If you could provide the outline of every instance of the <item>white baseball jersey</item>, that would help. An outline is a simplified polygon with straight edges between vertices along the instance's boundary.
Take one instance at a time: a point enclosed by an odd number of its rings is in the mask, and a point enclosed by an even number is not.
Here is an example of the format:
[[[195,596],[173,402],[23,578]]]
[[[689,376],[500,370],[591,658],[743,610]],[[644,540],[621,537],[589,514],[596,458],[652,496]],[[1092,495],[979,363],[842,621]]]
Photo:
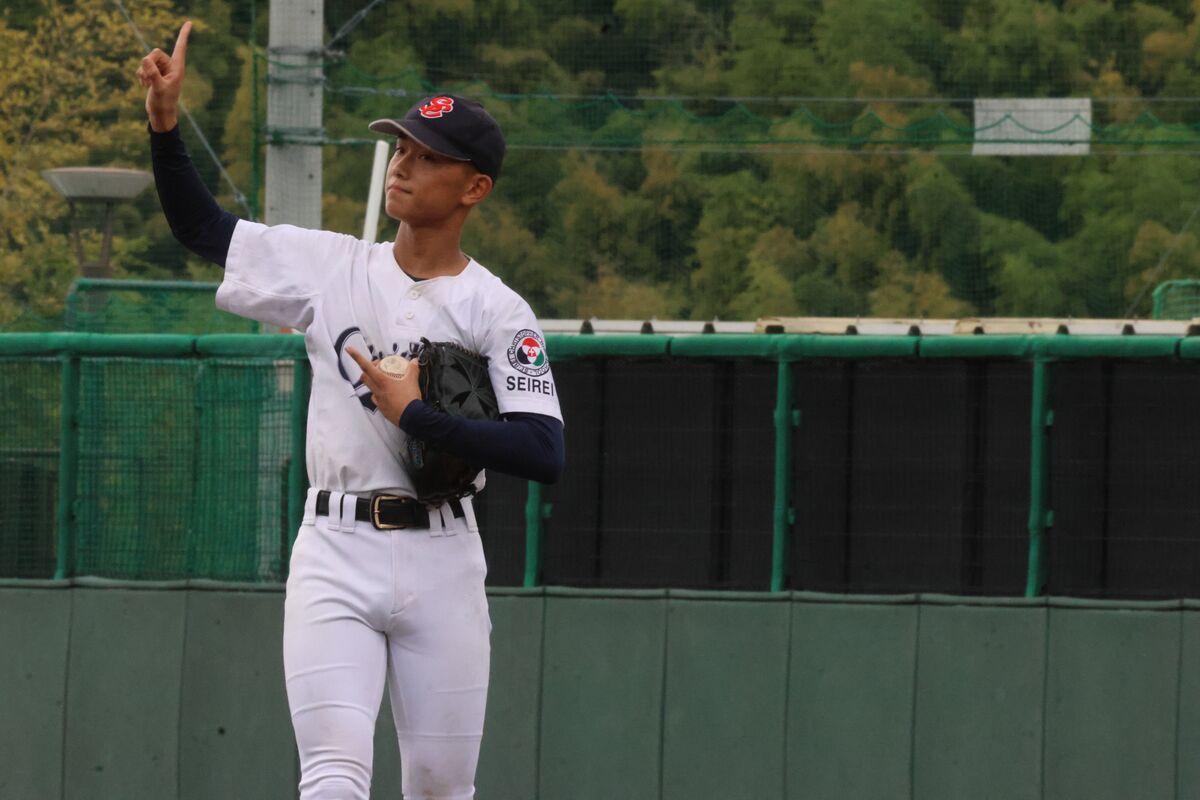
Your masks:
[[[270,226],[239,219],[229,247],[224,277],[216,296],[217,307],[244,317],[302,331],[313,373],[307,428],[307,467],[311,486],[363,496],[381,492],[411,496],[415,494],[399,456],[406,435],[375,408],[361,379],[361,371],[345,351],[348,345],[374,360],[393,353],[409,357],[422,337],[435,341],[450,341],[488,357],[490,375],[501,413],[529,411],[563,420],[543,336],[529,304],[473,258],[459,275],[413,281],[396,262],[391,242],[371,243],[346,235],[285,225]]]

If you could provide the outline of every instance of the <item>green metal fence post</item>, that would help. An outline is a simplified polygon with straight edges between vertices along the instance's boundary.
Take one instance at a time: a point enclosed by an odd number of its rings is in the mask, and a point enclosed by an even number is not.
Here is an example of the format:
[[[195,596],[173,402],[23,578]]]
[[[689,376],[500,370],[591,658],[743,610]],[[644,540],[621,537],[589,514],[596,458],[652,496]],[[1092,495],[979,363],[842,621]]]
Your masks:
[[[544,510],[542,500],[542,484],[536,481],[529,481],[525,511],[526,530],[524,588],[537,587],[541,573],[542,537]]]
[[[78,356],[70,353],[64,353],[61,357],[62,364],[57,523],[57,551],[55,579],[61,580],[70,576],[74,568],[75,503],[77,492],[79,441],[78,417],[80,385],[80,361]]]
[[[192,479],[190,490],[188,535],[185,556],[185,573],[188,578],[197,577],[196,572],[197,550],[206,520],[200,513],[201,503],[198,495],[201,487],[201,472],[203,468],[204,441],[204,428],[207,422],[205,412],[204,382],[208,371],[207,361],[201,358],[196,360],[196,368],[193,374],[193,418],[191,467]],[[138,545],[139,565],[144,551],[144,537],[138,537]]]
[[[1052,511],[1046,508],[1048,477],[1047,430],[1053,421],[1053,411],[1048,408],[1048,365],[1045,359],[1038,357],[1033,362],[1031,419],[1030,487],[1029,516],[1028,520],[1029,544],[1026,597],[1035,597],[1044,593],[1046,585],[1047,561],[1046,529],[1052,520]]]
[[[311,372],[307,358],[294,360],[293,383],[290,414],[291,442],[291,459],[289,466],[287,483],[288,489],[288,554],[290,555],[303,516],[307,490],[306,469],[306,430],[308,402],[311,385]]]
[[[792,511],[790,501],[792,416],[792,382],[791,363],[783,358],[778,361],[776,406],[774,411],[775,445],[774,499],[771,592],[784,591],[788,575],[789,545]]]

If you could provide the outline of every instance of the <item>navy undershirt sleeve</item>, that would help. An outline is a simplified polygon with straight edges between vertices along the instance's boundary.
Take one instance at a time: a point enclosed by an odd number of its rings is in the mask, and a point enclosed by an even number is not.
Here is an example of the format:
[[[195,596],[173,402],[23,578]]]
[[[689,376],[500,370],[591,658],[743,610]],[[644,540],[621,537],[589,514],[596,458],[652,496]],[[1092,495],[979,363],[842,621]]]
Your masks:
[[[400,419],[400,427],[408,434],[432,444],[471,463],[521,478],[546,483],[556,483],[565,466],[565,447],[562,423],[550,416],[531,413],[510,413],[499,421],[465,419],[437,411],[420,399],[408,404]]]
[[[221,209],[200,177],[187,152],[177,125],[173,130],[161,133],[150,130],[152,165],[157,191],[164,214],[176,239],[188,249],[206,259],[224,266],[238,216]]]

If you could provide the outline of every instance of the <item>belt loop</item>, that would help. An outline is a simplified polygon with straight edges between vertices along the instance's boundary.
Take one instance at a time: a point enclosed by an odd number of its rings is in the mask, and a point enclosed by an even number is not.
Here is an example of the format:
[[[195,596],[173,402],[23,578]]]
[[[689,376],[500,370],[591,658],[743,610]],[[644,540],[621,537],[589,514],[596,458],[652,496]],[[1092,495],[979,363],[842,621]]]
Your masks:
[[[456,521],[451,503],[454,501],[448,501],[437,508],[437,513],[442,523],[444,536],[455,536],[458,532]]]
[[[459,501],[462,507],[468,530],[477,533],[480,531],[473,507],[473,498],[469,495],[460,498]]]
[[[341,532],[342,528],[341,509],[341,503],[342,493],[335,490],[330,490],[329,493],[327,518],[330,532]]]
[[[317,496],[320,490],[314,487],[310,487],[307,492],[304,508],[304,515],[301,522],[301,526],[310,526],[315,525],[317,515],[316,512],[316,506]]]
[[[346,533],[353,533],[356,519],[357,498],[341,492],[339,499],[339,531]],[[349,501],[349,509],[347,509],[347,501]]]
[[[330,531],[335,532],[340,532],[340,493],[335,490],[329,490],[327,517],[327,524]]]
[[[427,507],[429,522],[429,536],[438,537],[448,535],[446,526],[444,524],[441,511],[446,505],[435,507]]]

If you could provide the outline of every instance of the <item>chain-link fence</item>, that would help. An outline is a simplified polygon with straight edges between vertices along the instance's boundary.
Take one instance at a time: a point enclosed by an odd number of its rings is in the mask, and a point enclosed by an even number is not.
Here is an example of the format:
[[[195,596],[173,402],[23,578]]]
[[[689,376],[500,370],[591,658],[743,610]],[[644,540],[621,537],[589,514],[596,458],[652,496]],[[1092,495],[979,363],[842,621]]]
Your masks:
[[[1159,598],[1200,596],[1196,497],[1187,484],[1200,464],[1183,430],[1200,400],[1200,346],[1188,336],[944,336],[692,335],[549,336],[568,428],[569,468],[559,483],[547,487],[494,473],[477,502],[492,585],[761,590],[803,589],[854,593],[937,592],[1004,596],[1028,594]],[[0,373],[11,388],[0,401],[0,473],[4,477],[0,540],[0,577],[98,576],[129,579],[214,579],[269,583],[282,579],[307,488],[302,463],[309,374],[301,336],[149,336],[10,334],[0,337]]]

